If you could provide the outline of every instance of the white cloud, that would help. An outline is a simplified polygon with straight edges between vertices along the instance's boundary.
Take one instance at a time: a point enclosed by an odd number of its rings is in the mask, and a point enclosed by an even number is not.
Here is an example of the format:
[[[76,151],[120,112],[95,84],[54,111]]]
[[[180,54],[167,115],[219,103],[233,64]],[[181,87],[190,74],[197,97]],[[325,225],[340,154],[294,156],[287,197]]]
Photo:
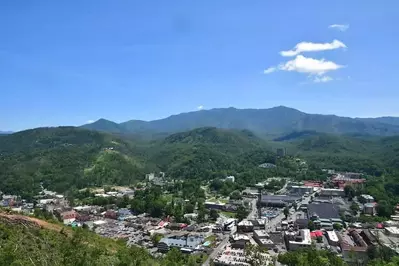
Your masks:
[[[316,76],[313,80],[313,82],[318,83],[324,83],[329,82],[333,80],[330,76],[320,76],[322,77]]]
[[[339,65],[334,62],[330,61],[326,61],[325,59],[319,59],[309,58],[299,55],[294,59],[286,62],[279,65],[278,68],[279,70],[288,71],[293,71],[301,73],[305,73],[313,75],[322,75],[330,71],[338,70],[344,66]]]
[[[330,24],[328,28],[333,29],[335,29],[339,31],[343,32],[349,29],[349,25],[347,24],[332,24],[331,26]]]
[[[93,120],[89,120],[85,123],[90,124],[96,122]]]
[[[334,40],[330,43],[322,43],[302,42],[297,44],[294,48],[294,49],[286,51],[282,51],[281,50],[280,55],[287,57],[295,56],[300,54],[304,52],[313,52],[331,50],[342,48],[348,48],[345,44],[338,40]]]
[[[276,71],[278,69],[275,67],[270,67],[264,70],[264,74],[269,74]]]
[[[201,105],[197,107],[198,110],[202,110],[203,109],[203,105]]]

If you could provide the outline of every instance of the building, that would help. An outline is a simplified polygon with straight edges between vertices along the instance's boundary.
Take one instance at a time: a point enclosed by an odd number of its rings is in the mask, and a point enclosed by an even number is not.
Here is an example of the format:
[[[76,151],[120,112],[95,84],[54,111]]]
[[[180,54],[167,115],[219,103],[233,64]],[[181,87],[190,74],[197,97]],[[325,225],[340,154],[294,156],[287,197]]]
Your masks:
[[[301,196],[297,196],[277,195],[261,195],[260,202],[262,206],[271,207],[284,207],[289,205],[297,201],[297,202],[301,200]]]
[[[241,249],[245,249],[246,244],[250,242],[250,239],[248,235],[242,234],[237,233],[235,234],[230,236],[230,240],[229,238],[232,247],[234,248]]]
[[[219,254],[218,255],[213,261],[214,265],[219,266],[249,266],[251,265],[249,261],[249,259],[245,253],[245,251],[241,249],[236,249],[229,246]],[[272,261],[272,256],[266,253],[261,253],[259,254],[260,256],[263,263],[264,261],[264,265],[268,265],[273,262]]]
[[[307,212],[308,218],[309,219],[313,221],[321,219],[336,219],[340,218],[339,211],[339,206],[335,204],[329,203],[310,203],[312,204],[308,204],[308,208]]]
[[[368,260],[368,255],[367,253],[368,249],[368,245],[362,237],[357,230],[353,229],[338,235],[344,261],[350,264],[354,263],[358,263],[361,265],[365,265]]]
[[[291,193],[294,194],[303,195],[308,193],[309,194],[313,193],[314,189],[312,186],[292,186],[290,190]]]
[[[235,181],[235,177],[233,176],[230,176],[226,177],[225,181],[229,181],[234,183]]]
[[[308,227],[309,221],[308,219],[296,219],[294,223],[294,227],[298,229],[306,229]]]
[[[365,214],[374,215],[375,213],[375,204],[373,203],[365,203],[363,206],[363,213]]]
[[[215,202],[205,202],[204,204],[205,208],[209,209],[224,210],[226,205],[225,203]]]
[[[338,246],[339,244],[339,239],[335,231],[327,231],[327,237],[328,241],[331,246]]]
[[[326,188],[322,188],[320,191],[320,196],[325,197],[344,197],[345,195],[345,193],[343,189],[336,189]]]
[[[385,234],[390,236],[399,237],[399,228],[397,227],[386,227],[385,230]]]
[[[157,245],[158,251],[163,252],[167,252],[172,248],[184,249],[188,251],[188,250],[193,251],[203,242],[204,238],[198,235],[192,236],[186,235],[188,236],[175,236],[171,237],[163,238],[159,241]]]
[[[276,165],[271,163],[263,163],[261,164],[257,167],[269,169],[272,168],[276,168]]]
[[[253,237],[253,239],[257,242],[259,246],[270,249],[274,248],[277,245],[270,239],[270,235],[264,230],[254,230]]]
[[[310,230],[308,229],[301,229],[303,230],[295,231],[286,231],[285,233],[285,237],[287,248],[288,250],[292,251],[301,248],[306,248],[311,246],[312,240],[311,242],[311,237]]]
[[[363,194],[361,195],[360,196],[360,201],[366,203],[372,203],[374,202],[374,198],[371,195]]]
[[[254,230],[254,226],[252,222],[248,220],[243,220],[237,224],[237,231],[240,232],[252,232]]]

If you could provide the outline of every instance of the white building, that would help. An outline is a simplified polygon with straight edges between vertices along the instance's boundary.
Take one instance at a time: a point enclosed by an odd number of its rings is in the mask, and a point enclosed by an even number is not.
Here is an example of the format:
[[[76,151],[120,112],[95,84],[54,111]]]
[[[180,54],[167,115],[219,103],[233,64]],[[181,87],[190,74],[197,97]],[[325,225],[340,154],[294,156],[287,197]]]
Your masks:
[[[373,203],[374,201],[374,199],[371,195],[363,194],[359,197],[366,203]]]
[[[234,184],[235,180],[235,177],[233,176],[228,176],[228,178],[227,176],[225,180],[228,181],[233,182]]]
[[[339,243],[339,239],[336,233],[334,232],[336,231],[327,231],[327,235],[329,244],[332,246],[337,246]]]
[[[301,248],[306,248],[311,246],[311,239],[310,230],[308,229],[302,229],[302,230],[294,232],[289,232],[287,231],[285,236],[287,237],[288,250],[292,251]]]

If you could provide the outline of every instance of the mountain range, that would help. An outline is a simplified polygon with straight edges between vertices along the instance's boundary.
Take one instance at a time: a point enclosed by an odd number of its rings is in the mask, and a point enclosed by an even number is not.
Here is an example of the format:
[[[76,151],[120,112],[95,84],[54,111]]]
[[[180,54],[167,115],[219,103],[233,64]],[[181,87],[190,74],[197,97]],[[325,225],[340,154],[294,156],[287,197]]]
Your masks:
[[[274,137],[293,132],[312,131],[335,134],[363,135],[388,136],[399,135],[399,118],[395,117],[363,118],[357,118],[343,117],[332,115],[308,114],[295,109],[283,106],[279,106],[267,109],[250,109],[220,108],[207,110],[203,110],[173,115],[166,118],[152,121],[132,120],[121,123],[117,123],[104,119],[100,119],[92,124],[86,124],[80,127],[88,129],[112,133],[125,134],[150,135],[166,135],[202,127],[213,127],[227,129],[249,130],[260,136],[269,136]]]

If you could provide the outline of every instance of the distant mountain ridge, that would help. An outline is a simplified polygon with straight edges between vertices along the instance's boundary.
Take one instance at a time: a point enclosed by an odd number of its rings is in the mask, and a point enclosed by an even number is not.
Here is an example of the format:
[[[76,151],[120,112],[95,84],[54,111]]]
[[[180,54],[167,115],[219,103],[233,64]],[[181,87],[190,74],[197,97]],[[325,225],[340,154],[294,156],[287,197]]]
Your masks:
[[[249,130],[260,135],[275,135],[287,134],[292,132],[311,131],[336,134],[352,134],[367,135],[386,136],[399,135],[399,118],[393,117],[369,118],[357,118],[341,117],[333,115],[308,114],[295,109],[283,106],[279,106],[267,109],[249,109],[221,108],[183,113],[170,116],[166,118],[152,121],[132,120],[118,124],[109,120],[101,119],[93,123],[84,125],[81,127],[88,129],[114,133],[127,134],[131,133],[142,134],[153,134],[166,133],[170,134],[202,127],[213,127],[227,129]]]
[[[11,131],[0,131],[0,135],[6,135],[14,133]]]

